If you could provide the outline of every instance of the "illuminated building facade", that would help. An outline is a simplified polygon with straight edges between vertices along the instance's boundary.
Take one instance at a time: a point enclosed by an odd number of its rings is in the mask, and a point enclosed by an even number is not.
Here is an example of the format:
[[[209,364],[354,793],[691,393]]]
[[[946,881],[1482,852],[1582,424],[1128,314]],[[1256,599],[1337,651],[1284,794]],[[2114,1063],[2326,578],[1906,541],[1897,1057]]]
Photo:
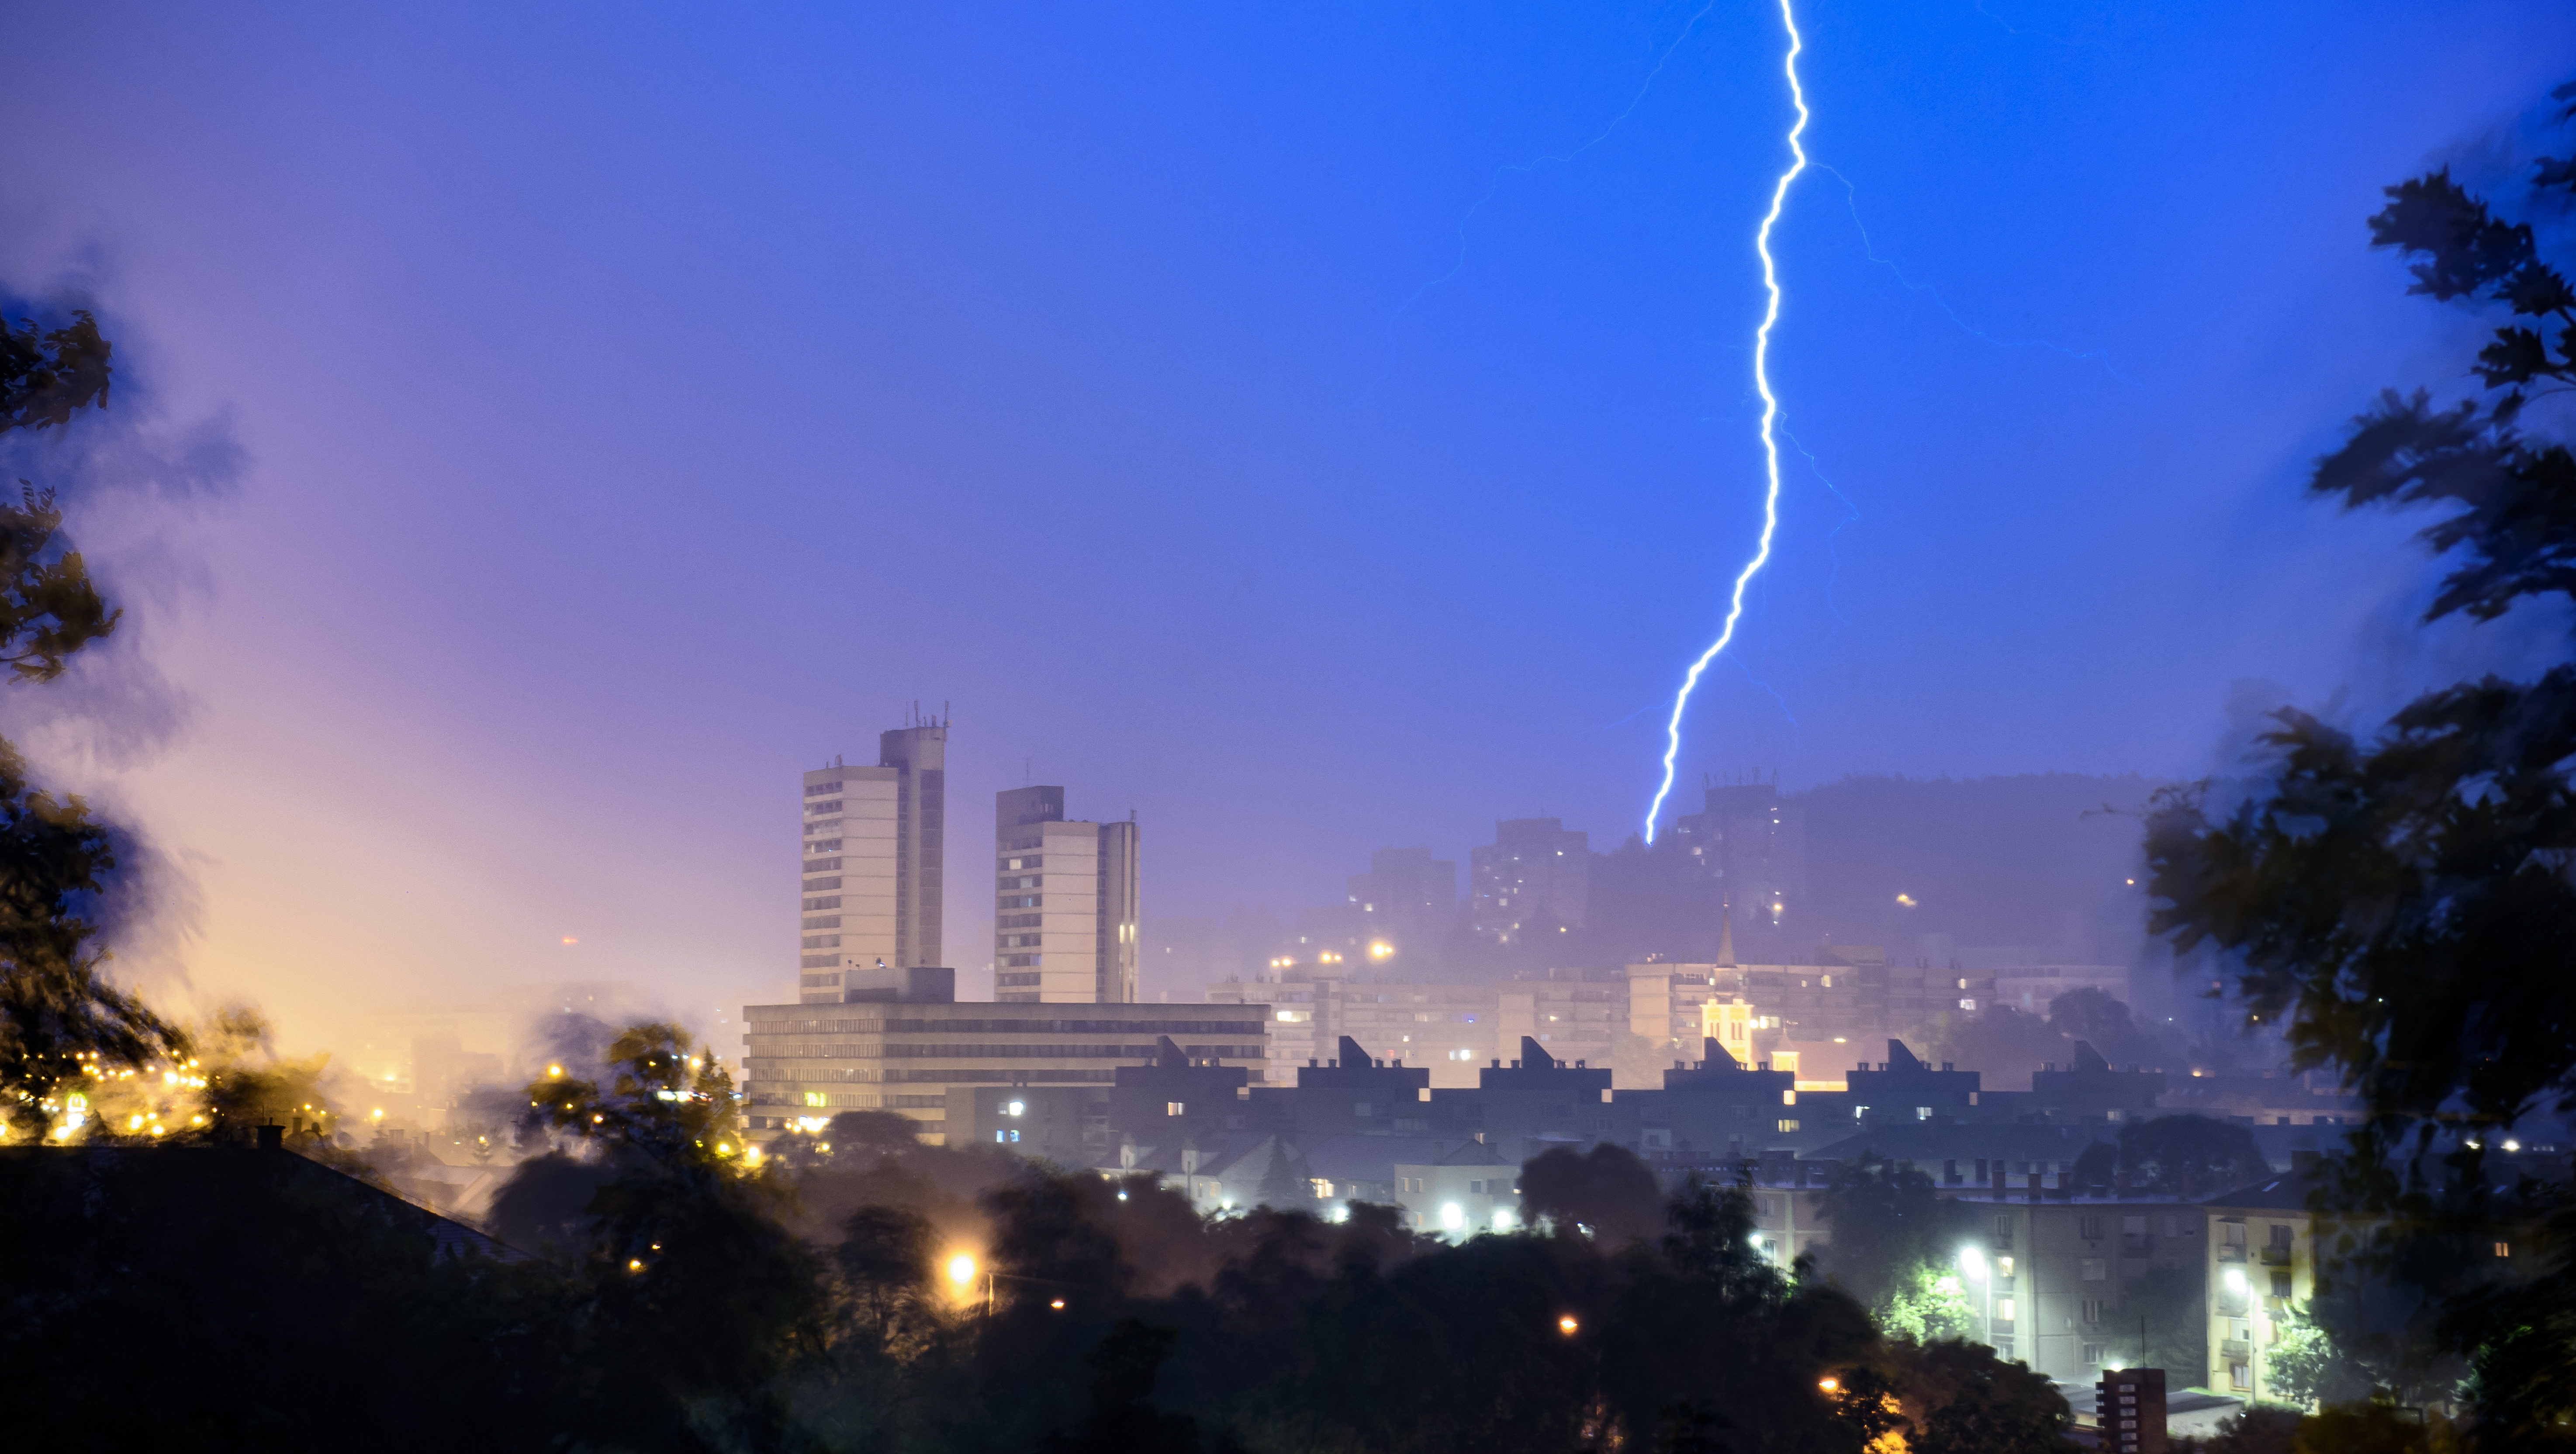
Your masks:
[[[1507,1046],[1524,1036],[1540,1045],[1553,1060],[1608,1067],[1612,1064],[1618,1037],[1629,1028],[1630,1006],[1623,971],[1614,969],[1554,969],[1539,975],[1521,976],[1496,986],[1498,994],[1496,1036]]]
[[[2175,1317],[2174,1307],[2148,1291],[2149,1275],[2159,1269],[2198,1281],[2213,1228],[2211,1214],[2197,1204],[2166,1198],[2050,1199],[2030,1174],[2027,1187],[1959,1199],[1971,1231],[1956,1260],[1956,1272],[1995,1352],[2062,1383],[2092,1384],[2104,1369],[2145,1363],[2145,1349],[2170,1347],[2178,1335],[2188,1342],[2194,1326],[2157,1327],[2152,1319]],[[2194,1298],[2179,1315],[2196,1321],[2202,1305]]]
[[[997,999],[1007,1003],[1133,1003],[1137,998],[1141,948],[1140,829],[1134,821],[1100,823],[1065,820],[1062,786],[1031,786],[999,792],[996,799],[995,964]]]
[[[1269,973],[1253,980],[1231,979],[1207,986],[1206,997],[1210,1002],[1260,1007],[1270,1023],[1270,1060],[1264,1082],[1277,1087],[1298,1083],[1304,1069],[1337,1057],[1336,1040],[1347,1035],[1384,1050],[1388,1056],[1429,1070],[1433,1086],[1460,1088],[1476,1085],[1478,1068],[1497,1053],[1501,997],[1512,985],[1416,984],[1358,972],[1336,951],[1323,951],[1314,960],[1276,962]]]
[[[922,1135],[945,1137],[953,1103],[961,1107],[959,1132],[969,1132],[976,1089],[1115,1088],[1120,1067],[1158,1061],[1160,1042],[1168,1040],[1191,1063],[1253,1068],[1266,1062],[1265,1022],[1239,1005],[1181,1004],[958,1003],[944,996],[952,980],[931,980],[918,970],[889,972],[882,1000],[746,1006],[746,1115],[755,1136],[771,1137],[802,1121],[817,1129],[839,1110],[892,1110],[922,1122]]]
[[[1552,935],[1583,926],[1588,911],[1590,867],[1587,833],[1565,829],[1558,818],[1498,820],[1494,844],[1472,848],[1470,926],[1475,933],[1499,943],[1518,943],[1533,935]]]
[[[1804,887],[1801,825],[1780,800],[1776,782],[1744,781],[1721,782],[1704,779],[1702,812],[1677,816],[1668,834],[1702,878],[1716,882],[1734,920],[1763,929],[1780,929],[1796,911]]]
[[[881,734],[879,766],[832,766],[804,773],[800,862],[800,998],[823,1004],[839,1000],[846,974],[881,967],[900,969],[938,965],[943,957],[944,751],[948,728],[944,722],[919,722]]]
[[[2280,1392],[2267,1386],[2265,1356],[2299,1326],[2298,1312],[2314,1294],[2320,1226],[2307,1202],[2319,1183],[2313,1174],[2277,1175],[2207,1202],[2207,1388],[2247,1399],[2283,1401]]]

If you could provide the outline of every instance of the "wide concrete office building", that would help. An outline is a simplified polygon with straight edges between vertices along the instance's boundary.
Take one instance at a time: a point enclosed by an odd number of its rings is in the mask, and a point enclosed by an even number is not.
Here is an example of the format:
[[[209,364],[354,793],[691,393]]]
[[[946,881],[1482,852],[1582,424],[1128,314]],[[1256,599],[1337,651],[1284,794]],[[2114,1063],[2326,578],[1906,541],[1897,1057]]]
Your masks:
[[[1137,999],[1140,958],[1139,826],[1132,821],[1101,823],[1065,820],[1062,786],[1032,786],[999,792],[996,799],[995,964],[997,1000],[1007,1003],[1132,1003]]]
[[[1257,1006],[1197,1004],[955,1003],[952,971],[938,968],[851,972],[837,1002],[746,1006],[746,1112],[752,1134],[765,1140],[798,1125],[817,1131],[841,1110],[877,1109],[897,1112],[920,1122],[923,1135],[947,1136],[950,1106],[971,1107],[977,1088],[1113,1088],[1119,1068],[1157,1061],[1159,1041],[1170,1040],[1190,1062],[1260,1069],[1266,1059],[1266,1026]]]
[[[838,1001],[848,972],[938,965],[943,958],[944,750],[948,728],[944,722],[922,721],[881,734],[879,766],[832,766],[804,773],[800,860],[800,997],[819,1002]]]

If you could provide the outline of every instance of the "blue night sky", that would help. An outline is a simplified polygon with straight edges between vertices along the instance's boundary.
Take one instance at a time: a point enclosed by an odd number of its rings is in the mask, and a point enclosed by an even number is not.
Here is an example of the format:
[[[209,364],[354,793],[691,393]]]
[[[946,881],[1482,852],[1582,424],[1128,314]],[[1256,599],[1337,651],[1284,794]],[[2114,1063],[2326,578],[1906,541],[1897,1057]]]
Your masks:
[[[950,940],[974,944],[991,792],[1035,773],[1084,817],[1140,815],[1150,918],[1325,901],[1374,846],[1420,842],[1461,858],[1499,816],[1554,813],[1611,848],[1643,813],[1678,673],[1712,636],[1759,519],[1753,229],[1788,153],[1778,11],[1725,0],[1703,6],[42,7],[9,22],[14,152],[0,200],[0,280],[23,297],[86,289],[119,340],[127,425],[229,431],[242,467],[206,498],[92,496],[86,534],[138,611],[122,671],[159,670],[167,723],[90,750],[55,730],[54,772],[142,824],[191,884],[154,971],[266,1000],[306,1034],[350,1008],[571,976],[634,980],[695,1006],[790,974],[794,774],[838,752],[862,761],[913,701],[953,704]],[[1787,297],[1774,355],[1791,450],[1777,560],[1688,720],[1682,771],[1761,768],[1795,787],[1860,772],[2211,771],[2246,703],[2287,697],[2367,721],[2412,686],[2510,657],[2514,631],[2417,633],[2429,572],[2396,520],[2342,519],[2299,498],[2303,468],[2382,384],[2456,389],[2478,322],[2403,295],[2400,264],[2363,246],[2378,187],[2446,159],[2486,184],[2517,162],[2539,100],[2576,58],[2576,9],[2547,3],[2132,3],[1802,3],[1813,158],[1776,236]]]

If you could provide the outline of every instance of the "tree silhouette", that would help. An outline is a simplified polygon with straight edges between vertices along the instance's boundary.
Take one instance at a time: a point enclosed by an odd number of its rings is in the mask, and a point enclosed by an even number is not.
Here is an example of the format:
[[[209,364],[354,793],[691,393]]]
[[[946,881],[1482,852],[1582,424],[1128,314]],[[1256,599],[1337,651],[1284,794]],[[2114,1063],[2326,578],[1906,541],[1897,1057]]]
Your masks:
[[[2417,697],[2368,744],[2291,709],[2264,741],[2274,757],[2260,790],[2229,811],[2214,812],[2205,786],[2164,794],[2147,821],[2155,929],[2183,950],[2207,944],[2228,954],[2248,1016],[2283,1026],[2299,1067],[2335,1067],[2366,1099],[2374,1122],[2355,1150],[2372,1158],[2431,1147],[2448,1126],[2456,1172],[2478,1181],[2487,1133],[2535,1114],[2576,1110],[2576,983],[2518,967],[2563,964],[2576,935],[2576,803],[2576,661],[2560,637],[2557,663],[2528,683],[2490,676]],[[2418,537],[2447,567],[2426,617],[2495,621],[2526,601],[2576,602],[2576,457],[2564,442],[2526,433],[2532,401],[2576,386],[2576,294],[2530,224],[2504,219],[2443,169],[2388,187],[2386,207],[2368,220],[2372,244],[2407,258],[2416,295],[2504,314],[2469,370],[2481,391],[2448,405],[2390,390],[2357,419],[2344,445],[2317,463],[2309,489],[2348,508],[2429,509],[2435,516]],[[2451,1336],[2479,1352],[2479,1441],[2540,1438],[2576,1408],[2576,1205],[2563,1202],[2519,1284],[2460,1293]],[[2576,161],[2543,159],[2530,179],[2536,210],[2553,211],[2576,192]],[[2552,92],[2558,123],[2576,120],[2576,84]]]
[[[1522,1216],[1533,1225],[1546,1218],[1564,1236],[1585,1228],[1607,1248],[1654,1235],[1664,1222],[1664,1198],[1653,1173],[1635,1154],[1605,1141],[1582,1153],[1565,1147],[1550,1148],[1524,1165],[1520,1179]]]
[[[2119,1163],[2142,1191],[2196,1200],[2242,1187],[2268,1174],[2270,1169],[2249,1129],[2198,1115],[2171,1115],[2126,1123],[2119,1133]]]
[[[21,753],[0,740],[0,1114],[17,1135],[43,1135],[93,1073],[182,1058],[186,1038],[135,995],[106,981],[92,908],[118,862],[110,832],[77,796],[60,799],[32,785]],[[84,560],[63,535],[55,495],[22,481],[17,502],[0,501],[0,659],[17,685],[59,678],[73,654],[112,633],[119,618],[96,591]],[[66,427],[84,410],[104,409],[110,392],[112,348],[86,311],[51,329],[0,315],[0,434]]]

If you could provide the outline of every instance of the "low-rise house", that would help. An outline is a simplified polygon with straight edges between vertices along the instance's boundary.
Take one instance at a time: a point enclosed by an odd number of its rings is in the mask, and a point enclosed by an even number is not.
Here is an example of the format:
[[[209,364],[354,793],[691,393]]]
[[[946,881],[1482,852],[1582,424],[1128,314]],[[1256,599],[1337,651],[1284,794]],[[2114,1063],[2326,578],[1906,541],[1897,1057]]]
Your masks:
[[[1485,1231],[1512,1231],[1520,1225],[1518,1167],[1507,1163],[1487,1144],[1468,1140],[1450,1146],[1429,1161],[1395,1163],[1391,1168],[1397,1184],[1396,1199],[1407,1227],[1458,1241]]]
[[[1312,1206],[1314,1180],[1305,1158],[1294,1145],[1272,1134],[1233,1132],[1188,1137],[1163,1145],[1142,1145],[1129,1138],[1122,1143],[1116,1163],[1096,1168],[1105,1175],[1153,1174],[1159,1187],[1182,1193],[1203,1216],[1245,1211],[1257,1206],[1300,1208]]]

